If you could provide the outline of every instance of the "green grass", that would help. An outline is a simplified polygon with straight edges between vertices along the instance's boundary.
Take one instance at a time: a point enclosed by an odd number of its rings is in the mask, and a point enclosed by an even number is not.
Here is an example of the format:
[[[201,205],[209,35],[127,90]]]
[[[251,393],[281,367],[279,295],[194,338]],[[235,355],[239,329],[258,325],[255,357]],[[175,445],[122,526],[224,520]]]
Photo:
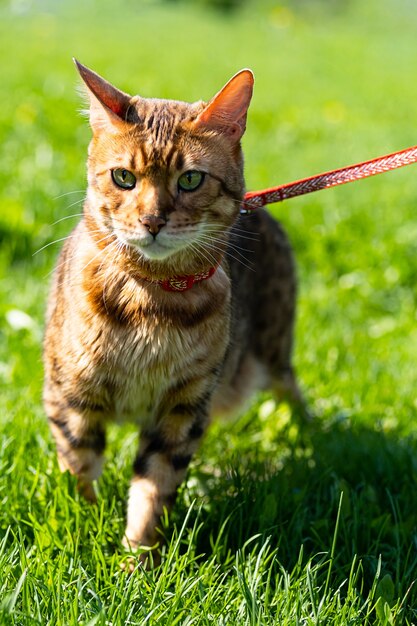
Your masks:
[[[287,405],[276,407],[267,395],[257,398],[251,409],[235,423],[214,425],[194,461],[171,518],[162,524],[167,541],[160,567],[129,576],[121,569],[125,498],[136,440],[134,428],[111,429],[107,465],[99,487],[99,504],[90,507],[79,498],[72,479],[59,473],[41,402],[41,341],[45,298],[59,243],[33,253],[67,234],[77,218],[63,219],[80,212],[85,185],[85,159],[90,130],[77,113],[76,74],[70,58],[76,56],[124,89],[144,95],[188,99],[209,98],[237,70],[247,65],[255,70],[256,88],[244,141],[248,189],[266,187],[415,144],[417,49],[415,45],[417,17],[412,1],[332,2],[248,3],[242,11],[224,15],[185,3],[97,2],[12,1],[0,3],[0,49],[2,61],[0,131],[0,624],[55,626],[147,624],[188,625],[362,625],[417,624],[417,507],[416,366],[417,180],[415,166],[355,184],[297,199],[271,208],[290,234],[298,260],[300,288],[295,361],[306,396],[317,417],[308,428],[291,419]]]

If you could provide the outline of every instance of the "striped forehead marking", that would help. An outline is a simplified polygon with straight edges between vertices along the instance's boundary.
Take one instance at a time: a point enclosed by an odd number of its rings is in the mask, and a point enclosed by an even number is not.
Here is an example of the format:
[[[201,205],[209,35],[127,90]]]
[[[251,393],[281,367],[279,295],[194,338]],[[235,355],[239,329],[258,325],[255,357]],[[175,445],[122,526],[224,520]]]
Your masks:
[[[182,122],[194,119],[197,113],[195,106],[182,102],[163,100],[142,100],[138,102],[137,108],[139,120],[138,127],[138,143],[135,158],[135,162],[138,170],[147,170],[161,167],[182,169],[186,159],[183,148],[183,142],[179,142],[178,130]]]

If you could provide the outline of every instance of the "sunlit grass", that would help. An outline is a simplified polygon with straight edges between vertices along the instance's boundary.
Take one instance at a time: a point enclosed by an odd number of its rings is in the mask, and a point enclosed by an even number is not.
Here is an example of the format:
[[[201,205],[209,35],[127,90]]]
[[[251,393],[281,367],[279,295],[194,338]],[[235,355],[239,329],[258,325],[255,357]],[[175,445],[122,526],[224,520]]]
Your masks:
[[[44,305],[53,264],[61,243],[44,246],[67,235],[82,208],[89,128],[77,111],[81,107],[71,57],[76,56],[128,92],[190,100],[211,97],[238,68],[249,66],[255,70],[256,86],[244,141],[248,189],[262,188],[414,145],[417,87],[415,80],[417,15],[411,3],[382,2],[250,4],[240,12],[226,16],[179,3],[77,2],[3,2],[0,7],[0,42],[2,57],[0,124],[0,433],[0,623],[49,625],[90,624],[289,624],[417,624],[416,473],[416,274],[417,270],[416,171],[414,167],[270,207],[288,231],[298,260],[300,286],[295,363],[315,419],[307,428],[292,420],[288,406],[275,406],[267,395],[260,396],[247,414],[233,424],[214,425],[195,459],[170,520],[165,520],[162,531],[167,539],[160,568],[128,577],[121,569],[125,498],[136,437],[133,428],[111,429],[106,471],[99,484],[98,506],[87,505],[78,497],[72,480],[59,474],[41,403],[41,345]]]

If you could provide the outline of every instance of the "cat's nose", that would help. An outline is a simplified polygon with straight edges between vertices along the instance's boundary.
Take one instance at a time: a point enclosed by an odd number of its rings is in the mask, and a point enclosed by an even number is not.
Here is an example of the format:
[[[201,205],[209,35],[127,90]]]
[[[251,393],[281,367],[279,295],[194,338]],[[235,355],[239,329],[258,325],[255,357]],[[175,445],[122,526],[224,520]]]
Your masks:
[[[141,216],[140,221],[148,230],[154,237],[158,234],[162,227],[166,225],[167,221],[166,219],[159,215],[146,215],[142,217]]]

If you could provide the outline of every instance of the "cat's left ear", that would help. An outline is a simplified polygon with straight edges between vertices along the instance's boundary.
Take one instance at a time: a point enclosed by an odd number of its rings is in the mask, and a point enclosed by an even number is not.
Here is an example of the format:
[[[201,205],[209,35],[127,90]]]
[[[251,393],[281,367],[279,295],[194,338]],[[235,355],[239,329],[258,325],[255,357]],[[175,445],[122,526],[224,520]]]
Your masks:
[[[128,115],[132,97],[116,88],[103,78],[91,70],[74,59],[76,65],[80,75],[84,82],[87,89],[87,93],[90,103],[90,109],[89,114],[91,126],[94,132],[101,130],[116,131],[125,127],[128,120]]]
[[[248,69],[243,69],[230,79],[220,92],[215,95],[196,119],[196,125],[209,128],[226,135],[233,141],[239,141],[245,131],[247,112],[251,99],[253,90],[254,78],[253,73]]]

